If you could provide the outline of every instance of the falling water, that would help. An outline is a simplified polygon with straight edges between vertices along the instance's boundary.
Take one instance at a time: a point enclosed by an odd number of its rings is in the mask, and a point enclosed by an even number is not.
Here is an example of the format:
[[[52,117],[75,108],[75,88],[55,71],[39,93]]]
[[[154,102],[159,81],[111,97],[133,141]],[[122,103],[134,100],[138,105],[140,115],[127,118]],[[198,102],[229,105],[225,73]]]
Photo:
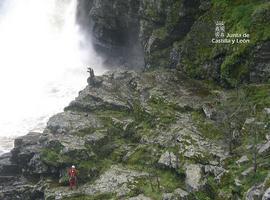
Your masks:
[[[96,74],[103,74],[102,61],[95,53],[91,45],[86,47],[84,46],[86,39],[79,29],[75,19],[76,15],[76,0],[2,0],[0,4],[0,90],[1,94],[0,101],[0,154],[11,149],[13,144],[13,138],[17,136],[23,135],[31,131],[42,131],[49,117],[57,112],[61,112],[68,103],[77,96],[78,91],[82,89],[86,84],[86,66],[90,65],[95,68]]]

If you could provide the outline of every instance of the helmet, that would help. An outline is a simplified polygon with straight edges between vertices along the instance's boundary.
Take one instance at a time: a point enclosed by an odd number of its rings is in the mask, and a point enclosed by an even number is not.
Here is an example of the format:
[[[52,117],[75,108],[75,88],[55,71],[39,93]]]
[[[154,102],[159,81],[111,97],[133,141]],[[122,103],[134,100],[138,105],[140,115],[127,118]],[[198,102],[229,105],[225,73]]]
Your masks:
[[[73,166],[72,164],[72,168],[75,168],[74,164]]]

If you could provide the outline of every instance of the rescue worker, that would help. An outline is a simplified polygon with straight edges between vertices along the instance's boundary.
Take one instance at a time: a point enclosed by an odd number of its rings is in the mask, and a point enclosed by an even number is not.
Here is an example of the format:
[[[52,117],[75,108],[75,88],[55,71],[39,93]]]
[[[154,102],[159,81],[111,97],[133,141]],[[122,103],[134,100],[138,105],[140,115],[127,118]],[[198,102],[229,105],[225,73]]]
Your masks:
[[[72,165],[72,166],[68,171],[69,181],[70,189],[74,189],[72,188],[75,187],[77,188],[77,175],[78,173],[74,165]]]

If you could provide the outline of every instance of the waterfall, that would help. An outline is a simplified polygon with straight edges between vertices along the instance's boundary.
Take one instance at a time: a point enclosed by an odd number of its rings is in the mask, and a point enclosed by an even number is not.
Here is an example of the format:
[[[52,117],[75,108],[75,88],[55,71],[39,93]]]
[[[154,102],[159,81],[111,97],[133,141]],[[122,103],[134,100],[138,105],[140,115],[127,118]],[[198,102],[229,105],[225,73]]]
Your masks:
[[[62,111],[65,106],[76,97],[78,92],[86,85],[87,74],[86,67],[90,66],[94,68],[96,74],[101,74],[105,71],[102,65],[102,60],[95,53],[91,45],[85,46],[87,38],[80,31],[76,21],[76,14],[77,0],[2,0],[0,7],[0,90],[1,94],[0,103],[0,153],[10,150],[13,144],[13,138],[22,135],[26,134],[30,131],[42,131],[44,128],[49,117],[54,114]]]

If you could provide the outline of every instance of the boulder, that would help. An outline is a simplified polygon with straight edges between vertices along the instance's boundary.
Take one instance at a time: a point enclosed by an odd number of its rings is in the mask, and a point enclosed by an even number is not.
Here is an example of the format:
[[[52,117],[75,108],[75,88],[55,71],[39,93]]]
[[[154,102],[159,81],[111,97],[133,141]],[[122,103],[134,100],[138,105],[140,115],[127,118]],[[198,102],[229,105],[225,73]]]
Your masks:
[[[10,161],[11,159],[11,162],[17,165],[21,168],[27,168],[28,163],[32,158],[34,155],[40,152],[42,148],[42,144],[40,142],[41,133],[33,132],[31,132],[26,135],[15,139],[14,144],[14,149],[11,151],[12,155]]]
[[[224,176],[227,171],[228,170],[226,170],[222,167],[210,165],[205,165],[204,168],[204,173],[214,175],[215,177],[215,181],[216,179],[219,183],[221,179]]]
[[[260,147],[258,151],[259,154],[267,154],[270,150],[270,141],[267,142]]]
[[[238,161],[237,159],[236,164],[240,165],[245,163],[249,161],[248,157],[246,155],[242,156]]]
[[[262,191],[263,187],[261,183],[260,185],[256,186],[256,185],[251,187],[246,193],[245,198],[247,200],[261,200],[263,192],[262,194]]]
[[[241,173],[242,176],[245,177],[249,175],[249,174],[253,172],[253,167],[250,167],[248,168]]]
[[[163,154],[162,154],[158,162],[159,165],[165,167],[172,168],[176,169],[178,166],[177,159],[176,155],[172,152],[167,151]]]
[[[234,184],[238,187],[242,186],[242,185],[241,181],[237,178],[235,179],[234,180]]]
[[[142,194],[139,195],[134,197],[129,198],[128,200],[153,200],[151,198],[147,197]]]
[[[190,199],[187,197],[189,197],[189,193],[185,191],[180,188],[176,189],[173,193],[164,193],[162,196],[162,200],[186,200]]]
[[[43,163],[40,157],[40,154],[35,154],[31,159],[28,164],[27,173],[30,174],[44,174],[48,173],[49,169],[48,171],[48,166]]]
[[[144,177],[148,175],[147,173],[143,172],[139,172],[122,168],[114,165],[108,170],[103,174],[100,177],[93,185],[87,185],[83,187],[85,189],[85,193],[89,195],[96,194],[97,192],[102,193],[117,193],[118,196],[123,196],[127,194],[130,190],[127,186],[128,183],[131,183],[135,181],[135,178]]]
[[[264,112],[268,115],[270,115],[270,108],[264,108]]]
[[[201,166],[196,164],[186,164],[185,167],[186,180],[185,181],[188,191],[191,192],[198,191],[204,184],[202,180],[202,173]]]
[[[100,127],[100,122],[93,114],[85,113],[74,112],[70,111],[66,111],[55,115],[49,119],[45,132],[48,131],[54,134],[69,134],[83,132],[87,132],[87,130],[91,130],[91,129]]]
[[[263,200],[270,200],[270,186],[264,193],[262,199]]]

